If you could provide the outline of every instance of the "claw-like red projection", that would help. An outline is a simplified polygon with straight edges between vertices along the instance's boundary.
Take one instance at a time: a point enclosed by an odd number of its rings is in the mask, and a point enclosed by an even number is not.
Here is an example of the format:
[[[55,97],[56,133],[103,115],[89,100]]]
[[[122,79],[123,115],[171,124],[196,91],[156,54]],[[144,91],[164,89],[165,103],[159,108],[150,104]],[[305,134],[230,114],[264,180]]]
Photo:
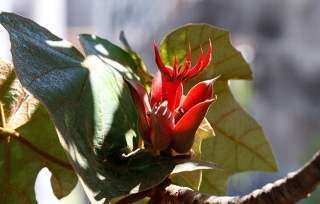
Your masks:
[[[178,61],[176,55],[174,59],[174,63],[173,67],[167,66],[164,65],[162,61],[156,44],[155,39],[154,40],[155,59],[159,69],[169,82],[170,81],[180,81],[184,82],[193,77],[199,74],[204,70],[211,60],[212,51],[212,47],[210,39],[209,40],[209,48],[206,56],[203,60],[203,51],[201,45],[200,48],[200,55],[198,60],[196,64],[190,70],[191,62],[191,50],[189,45],[189,48],[187,58],[185,65],[183,69],[178,65]]]
[[[140,83],[124,79],[130,90],[136,108],[138,113],[138,133],[145,142],[153,145],[157,149],[161,151],[171,147],[178,153],[184,153],[190,150],[193,144],[196,131],[204,118],[210,105],[216,100],[213,98],[213,85],[217,78],[201,82],[194,86],[189,92],[182,103],[181,102],[183,92],[183,88],[182,84],[189,79],[199,74],[204,70],[211,60],[212,50],[211,42],[209,39],[209,48],[205,58],[203,60],[203,52],[201,46],[199,59],[191,69],[191,51],[190,46],[184,67],[178,65],[178,60],[175,55],[173,67],[165,66],[162,61],[155,41],[154,46],[156,62],[160,71],[155,76],[152,82],[151,94],[149,96],[145,88]]]

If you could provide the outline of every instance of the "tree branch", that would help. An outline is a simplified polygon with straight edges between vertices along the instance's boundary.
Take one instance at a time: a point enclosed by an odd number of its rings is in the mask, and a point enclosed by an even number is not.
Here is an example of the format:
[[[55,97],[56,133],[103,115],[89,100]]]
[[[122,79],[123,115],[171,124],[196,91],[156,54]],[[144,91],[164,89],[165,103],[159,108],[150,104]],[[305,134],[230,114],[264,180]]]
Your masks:
[[[308,196],[310,192],[314,191],[320,183],[320,151],[313,156],[313,158],[297,171],[288,174],[288,176],[283,179],[278,180],[272,184],[266,184],[263,188],[256,190],[249,194],[244,196],[228,197],[227,196],[223,197],[214,196],[196,192],[189,188],[179,186],[171,182],[166,181],[161,185],[165,190],[163,196],[165,197],[166,203],[179,204],[204,203],[209,204],[263,204],[267,203],[290,204]]]
[[[48,153],[44,151],[32,143],[24,137],[18,132],[12,129],[6,128],[1,128],[0,126],[0,136],[13,138],[19,142],[20,143],[27,147],[32,151],[45,160],[46,160],[59,166],[67,170],[75,172],[71,164],[64,161],[60,159],[55,157]]]

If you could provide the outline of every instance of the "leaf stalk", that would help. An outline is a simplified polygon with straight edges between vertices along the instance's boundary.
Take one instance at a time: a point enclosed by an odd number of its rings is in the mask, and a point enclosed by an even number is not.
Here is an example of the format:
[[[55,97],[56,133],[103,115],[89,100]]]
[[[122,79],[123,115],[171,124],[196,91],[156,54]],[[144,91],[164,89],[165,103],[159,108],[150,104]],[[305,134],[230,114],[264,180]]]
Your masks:
[[[64,161],[56,157],[55,157],[48,153],[44,151],[31,142],[15,130],[7,128],[4,128],[0,127],[0,136],[5,137],[7,138],[8,136],[11,138],[13,138],[21,144],[25,146],[29,149],[35,153],[43,159],[63,168],[64,169],[74,172],[74,170],[71,164]]]

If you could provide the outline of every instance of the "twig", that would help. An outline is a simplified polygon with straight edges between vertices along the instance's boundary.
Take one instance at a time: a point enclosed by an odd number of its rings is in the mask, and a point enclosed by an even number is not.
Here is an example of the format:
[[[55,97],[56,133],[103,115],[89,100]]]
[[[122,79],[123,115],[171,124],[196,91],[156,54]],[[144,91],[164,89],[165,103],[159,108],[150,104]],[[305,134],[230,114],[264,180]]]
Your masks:
[[[27,147],[36,154],[44,159],[61,167],[67,170],[75,172],[71,164],[64,161],[56,157],[55,157],[48,153],[44,151],[32,143],[15,130],[7,128],[1,128],[0,126],[0,136],[13,138],[20,143]]]
[[[2,127],[5,128],[6,128],[6,123],[4,111],[3,104],[0,100],[0,111],[1,119]]]
[[[286,204],[290,204],[308,196],[310,192],[314,191],[320,183],[320,151],[315,154],[311,160],[298,170],[288,174],[288,176],[283,179],[278,180],[272,184],[266,184],[263,188],[256,190],[249,194],[244,196],[228,197],[227,196],[223,197],[214,196],[196,192],[189,188],[179,186],[171,182],[165,185],[165,189],[166,191],[164,195],[172,204],[190,204],[194,203],[217,204],[265,204],[269,203]]]

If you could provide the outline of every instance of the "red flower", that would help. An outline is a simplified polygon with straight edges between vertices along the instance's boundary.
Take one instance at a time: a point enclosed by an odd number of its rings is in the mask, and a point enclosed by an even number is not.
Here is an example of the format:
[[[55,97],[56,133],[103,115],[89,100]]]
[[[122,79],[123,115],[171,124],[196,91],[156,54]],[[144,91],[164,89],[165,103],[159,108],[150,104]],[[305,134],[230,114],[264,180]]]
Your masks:
[[[152,144],[157,149],[161,151],[167,149],[170,145],[177,153],[184,153],[190,150],[193,144],[196,131],[204,118],[210,105],[216,100],[213,98],[213,85],[217,78],[201,82],[193,87],[182,101],[183,88],[182,84],[189,79],[197,75],[203,71],[209,63],[211,59],[212,49],[211,42],[209,41],[210,45],[206,56],[203,61],[203,52],[201,47],[199,59],[195,65],[191,69],[191,51],[189,46],[187,59],[184,68],[178,65],[177,57],[175,55],[173,68],[169,66],[165,66],[161,59],[155,41],[154,46],[156,61],[160,71],[155,76],[152,82],[152,86],[150,96],[144,86],[137,82],[124,79],[129,88],[138,113],[138,133],[146,143]]]

